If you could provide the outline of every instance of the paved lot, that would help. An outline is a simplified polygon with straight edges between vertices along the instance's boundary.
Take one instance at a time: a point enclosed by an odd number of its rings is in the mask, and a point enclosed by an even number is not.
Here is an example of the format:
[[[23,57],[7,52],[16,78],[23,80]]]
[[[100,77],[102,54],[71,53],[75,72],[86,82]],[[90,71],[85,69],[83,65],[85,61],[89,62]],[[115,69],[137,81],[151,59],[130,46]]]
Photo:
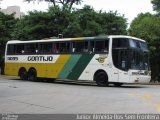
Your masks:
[[[75,113],[160,113],[160,85],[126,85],[122,87],[112,87],[114,86],[106,87],[98,87],[94,85],[87,84],[87,85],[80,84],[60,83],[58,82],[54,83],[34,82],[26,81],[22,81],[13,77],[4,76],[0,76],[0,113],[52,113],[58,113],[62,114]]]

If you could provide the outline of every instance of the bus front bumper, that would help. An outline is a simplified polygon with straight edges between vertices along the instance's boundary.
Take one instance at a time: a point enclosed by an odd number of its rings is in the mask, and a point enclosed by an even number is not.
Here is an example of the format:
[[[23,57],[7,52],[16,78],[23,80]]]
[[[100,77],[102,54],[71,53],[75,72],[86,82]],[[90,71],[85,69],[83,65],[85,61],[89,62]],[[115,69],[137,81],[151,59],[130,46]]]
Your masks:
[[[141,75],[137,76],[132,76],[130,80],[131,83],[149,83],[151,79],[151,76],[144,75]]]

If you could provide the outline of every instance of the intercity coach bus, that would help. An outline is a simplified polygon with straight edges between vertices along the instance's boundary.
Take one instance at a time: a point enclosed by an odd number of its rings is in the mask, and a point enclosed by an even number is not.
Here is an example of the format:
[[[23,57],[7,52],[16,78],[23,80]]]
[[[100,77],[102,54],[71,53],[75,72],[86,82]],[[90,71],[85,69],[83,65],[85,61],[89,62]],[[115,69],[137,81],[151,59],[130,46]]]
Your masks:
[[[86,37],[76,38],[72,38],[52,39],[44,40],[22,41],[14,40],[10,41],[6,44],[5,59],[5,74],[18,76],[22,79],[30,80],[35,81],[39,78],[51,78],[55,79],[72,80],[86,80],[95,81],[98,86],[106,86],[109,84],[113,84],[116,86],[120,86],[124,83],[146,83],[150,81],[150,70],[148,56],[149,52],[148,49],[147,44],[144,40],[137,38],[129,36],[117,35],[112,35],[108,36]]]

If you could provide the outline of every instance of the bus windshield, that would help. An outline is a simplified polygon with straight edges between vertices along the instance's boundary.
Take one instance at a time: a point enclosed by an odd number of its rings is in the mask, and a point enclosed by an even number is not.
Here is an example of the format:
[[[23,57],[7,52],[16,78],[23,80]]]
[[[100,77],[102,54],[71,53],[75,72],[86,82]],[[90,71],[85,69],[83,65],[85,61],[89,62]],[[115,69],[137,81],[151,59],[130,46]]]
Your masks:
[[[131,50],[130,53],[130,57],[129,61],[130,59],[129,65],[130,63],[129,67],[130,65],[130,69],[143,70],[149,70],[149,64],[148,60],[149,62],[148,57],[148,52],[139,51],[133,50]]]
[[[119,69],[124,70],[126,71],[130,69],[137,70],[149,70],[149,53],[148,48],[146,42],[142,41],[134,40],[135,39],[119,38],[115,38],[114,40],[113,38],[113,43],[112,50],[113,50],[112,54],[113,60],[113,64]]]

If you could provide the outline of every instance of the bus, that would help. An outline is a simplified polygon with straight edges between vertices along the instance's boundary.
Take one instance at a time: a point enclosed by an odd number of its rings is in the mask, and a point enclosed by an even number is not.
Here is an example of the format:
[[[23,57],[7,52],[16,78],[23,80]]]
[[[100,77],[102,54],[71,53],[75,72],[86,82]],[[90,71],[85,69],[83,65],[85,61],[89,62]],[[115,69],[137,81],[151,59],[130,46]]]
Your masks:
[[[70,38],[53,39],[43,40],[39,40],[25,41],[13,40],[9,41],[6,45],[5,58],[5,75],[19,76],[21,80],[25,80],[23,79],[35,81],[39,78],[53,78],[53,80],[57,79],[70,80],[75,80],[73,81],[82,80],[95,81],[98,86],[106,86],[109,84],[113,84],[116,86],[120,86],[125,83],[148,83],[151,78],[150,73],[151,75],[150,69],[148,55],[149,57],[149,52],[147,44],[144,40],[137,38],[129,36],[119,35],[111,35],[107,36],[88,37]]]

